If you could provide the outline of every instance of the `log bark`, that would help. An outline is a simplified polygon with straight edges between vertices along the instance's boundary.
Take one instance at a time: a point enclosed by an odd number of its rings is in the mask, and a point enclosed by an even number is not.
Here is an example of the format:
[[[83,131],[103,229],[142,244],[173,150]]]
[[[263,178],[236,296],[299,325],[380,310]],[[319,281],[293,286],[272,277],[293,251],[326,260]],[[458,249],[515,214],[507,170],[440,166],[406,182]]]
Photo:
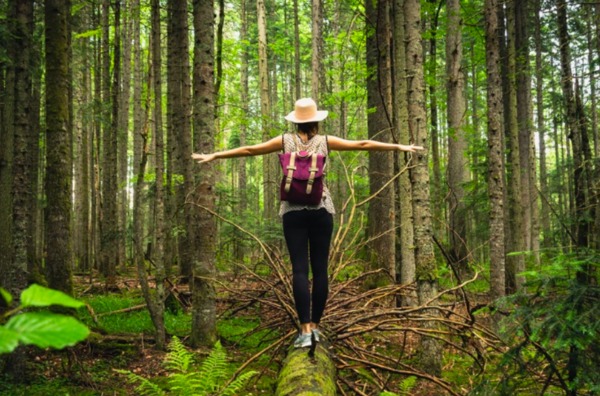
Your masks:
[[[319,343],[316,348],[313,357],[310,357],[306,348],[292,348],[288,353],[278,377],[275,396],[301,396],[318,395],[323,396],[336,395],[336,369],[328,350],[325,344]]]

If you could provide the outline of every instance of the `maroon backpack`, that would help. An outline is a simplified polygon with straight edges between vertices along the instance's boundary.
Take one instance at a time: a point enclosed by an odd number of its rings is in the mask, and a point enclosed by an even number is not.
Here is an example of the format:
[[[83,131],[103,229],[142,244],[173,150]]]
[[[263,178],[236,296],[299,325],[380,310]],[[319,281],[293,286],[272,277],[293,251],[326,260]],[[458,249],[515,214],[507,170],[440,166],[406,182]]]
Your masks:
[[[293,204],[314,205],[318,205],[321,201],[323,193],[323,187],[324,167],[326,159],[325,155],[304,151],[279,153],[279,158],[283,173],[280,189],[280,199]]]

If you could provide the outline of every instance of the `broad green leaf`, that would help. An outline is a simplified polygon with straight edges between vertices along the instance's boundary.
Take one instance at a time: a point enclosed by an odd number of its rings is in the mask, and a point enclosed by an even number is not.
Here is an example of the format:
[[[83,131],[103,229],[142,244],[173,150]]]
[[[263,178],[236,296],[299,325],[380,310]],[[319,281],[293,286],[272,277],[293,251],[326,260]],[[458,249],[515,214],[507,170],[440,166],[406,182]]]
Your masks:
[[[0,296],[5,300],[7,305],[10,305],[12,301],[12,297],[5,289],[1,288],[0,289]]]
[[[71,346],[85,339],[89,334],[89,329],[83,324],[73,317],[47,312],[28,312],[12,317],[4,327],[17,333],[20,341],[25,344],[32,344],[42,348],[50,347],[61,349],[67,346]]]
[[[21,303],[23,307],[32,307],[30,306],[43,307],[53,305],[58,305],[71,308],[79,308],[85,304],[77,300],[62,292],[44,287],[36,284],[33,284],[21,293]]]
[[[12,352],[18,345],[19,338],[19,334],[15,332],[4,327],[0,327],[0,354]]]

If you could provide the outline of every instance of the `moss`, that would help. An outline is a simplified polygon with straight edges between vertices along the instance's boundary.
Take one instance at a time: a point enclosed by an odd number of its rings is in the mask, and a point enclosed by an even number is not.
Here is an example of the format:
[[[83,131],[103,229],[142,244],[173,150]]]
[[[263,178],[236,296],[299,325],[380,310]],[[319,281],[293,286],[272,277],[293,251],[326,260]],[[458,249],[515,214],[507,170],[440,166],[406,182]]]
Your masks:
[[[325,348],[321,344],[316,349],[314,358],[309,358],[307,349],[294,349],[289,352],[278,378],[278,384],[276,394],[278,396],[309,396],[314,395],[327,396],[336,394],[335,379],[335,367]]]

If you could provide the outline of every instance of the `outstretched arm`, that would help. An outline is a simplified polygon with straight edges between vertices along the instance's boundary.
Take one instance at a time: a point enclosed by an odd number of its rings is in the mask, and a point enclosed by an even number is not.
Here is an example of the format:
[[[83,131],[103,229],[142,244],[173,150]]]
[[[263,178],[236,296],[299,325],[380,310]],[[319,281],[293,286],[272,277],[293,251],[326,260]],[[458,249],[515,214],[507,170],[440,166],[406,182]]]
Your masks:
[[[342,139],[334,136],[328,136],[328,143],[331,150],[345,151],[352,150],[383,151],[390,151],[397,150],[411,152],[415,152],[419,150],[423,150],[423,146],[397,144],[393,143],[386,143],[373,140],[361,140],[359,141]]]
[[[241,147],[209,154],[203,154],[193,153],[191,157],[199,163],[206,163],[218,159],[261,155],[275,152],[282,149],[282,139],[280,135],[268,141],[254,145]]]

